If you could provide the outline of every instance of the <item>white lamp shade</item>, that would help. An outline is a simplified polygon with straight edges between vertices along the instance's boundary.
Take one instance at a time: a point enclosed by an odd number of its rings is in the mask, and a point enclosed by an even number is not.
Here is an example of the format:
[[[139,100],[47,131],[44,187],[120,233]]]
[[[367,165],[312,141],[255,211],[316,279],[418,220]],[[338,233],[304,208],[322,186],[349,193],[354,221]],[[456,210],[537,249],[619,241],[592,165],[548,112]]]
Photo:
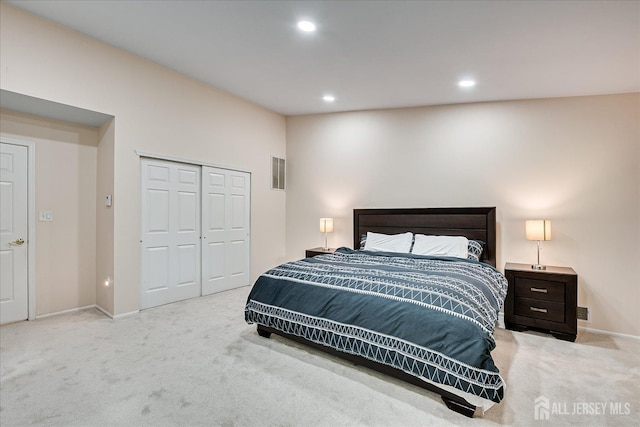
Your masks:
[[[550,220],[526,220],[525,225],[526,240],[546,241],[551,240],[551,229]]]
[[[326,233],[333,232],[333,218],[320,218],[320,232]]]

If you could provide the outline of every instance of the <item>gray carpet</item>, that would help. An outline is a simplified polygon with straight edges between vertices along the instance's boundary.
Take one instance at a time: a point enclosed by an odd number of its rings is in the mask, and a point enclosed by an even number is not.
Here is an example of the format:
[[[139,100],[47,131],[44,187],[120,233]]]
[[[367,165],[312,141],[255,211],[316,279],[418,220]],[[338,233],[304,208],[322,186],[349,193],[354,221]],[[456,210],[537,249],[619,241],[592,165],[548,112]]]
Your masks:
[[[0,423],[3,427],[28,425],[89,426],[116,425],[330,426],[511,425],[640,425],[640,396],[639,340],[581,332],[576,343],[561,342],[548,335],[497,330],[494,357],[508,386],[504,401],[487,411],[482,418],[469,419],[448,410],[436,395],[274,336],[270,339],[261,338],[243,319],[243,307],[249,287],[146,310],[137,315],[113,322],[94,309],[0,327]],[[534,399],[541,395],[549,399],[550,418],[547,422],[534,420]],[[596,402],[606,403],[605,414],[595,414]],[[618,401],[624,415],[610,414]],[[575,408],[587,414],[570,414]]]

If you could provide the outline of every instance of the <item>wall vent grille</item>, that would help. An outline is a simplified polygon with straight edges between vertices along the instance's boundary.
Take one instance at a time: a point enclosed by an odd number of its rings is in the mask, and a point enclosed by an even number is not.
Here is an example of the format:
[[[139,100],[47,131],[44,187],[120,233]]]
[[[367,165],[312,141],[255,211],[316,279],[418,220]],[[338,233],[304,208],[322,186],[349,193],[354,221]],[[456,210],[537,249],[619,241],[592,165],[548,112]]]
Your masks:
[[[276,157],[272,157],[272,189],[285,190],[285,183],[286,179],[285,172],[285,159]]]
[[[588,308],[586,307],[579,307],[578,305],[577,310],[577,319],[582,320],[588,320]]]

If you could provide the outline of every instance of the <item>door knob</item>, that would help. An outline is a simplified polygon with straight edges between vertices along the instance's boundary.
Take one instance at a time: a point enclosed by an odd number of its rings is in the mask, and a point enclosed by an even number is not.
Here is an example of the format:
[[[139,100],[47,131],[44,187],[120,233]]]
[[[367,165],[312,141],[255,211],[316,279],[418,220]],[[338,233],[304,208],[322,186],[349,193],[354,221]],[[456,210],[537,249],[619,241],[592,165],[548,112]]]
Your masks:
[[[24,244],[26,242],[21,238],[18,239],[14,241],[10,242],[9,241],[9,245],[15,245],[20,246]]]

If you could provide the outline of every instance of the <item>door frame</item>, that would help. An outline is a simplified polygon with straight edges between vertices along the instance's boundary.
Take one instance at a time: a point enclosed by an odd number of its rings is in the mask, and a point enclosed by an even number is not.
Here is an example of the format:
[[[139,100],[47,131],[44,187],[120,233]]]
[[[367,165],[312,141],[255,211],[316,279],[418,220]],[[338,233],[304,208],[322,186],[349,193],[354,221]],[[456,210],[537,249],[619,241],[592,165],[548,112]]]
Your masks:
[[[36,238],[36,214],[35,209],[36,205],[35,188],[35,154],[36,146],[35,142],[25,139],[18,135],[11,134],[0,132],[0,142],[15,145],[27,147],[27,222],[28,226],[27,235],[28,248],[27,257],[28,309],[28,320],[35,320],[36,316],[36,276],[35,272]]]

